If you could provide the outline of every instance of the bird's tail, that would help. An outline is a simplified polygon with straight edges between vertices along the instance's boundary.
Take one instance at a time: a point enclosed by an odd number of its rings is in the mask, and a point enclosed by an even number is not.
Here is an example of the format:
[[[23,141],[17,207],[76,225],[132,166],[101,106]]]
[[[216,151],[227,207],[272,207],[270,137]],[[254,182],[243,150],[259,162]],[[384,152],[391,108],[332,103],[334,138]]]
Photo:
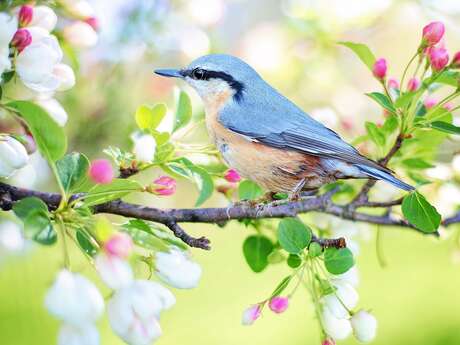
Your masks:
[[[406,191],[411,191],[415,189],[414,187],[400,180],[394,176],[389,172],[385,171],[385,170],[372,167],[361,164],[357,164],[358,169],[363,173],[369,176],[376,179],[383,180],[397,187]]]

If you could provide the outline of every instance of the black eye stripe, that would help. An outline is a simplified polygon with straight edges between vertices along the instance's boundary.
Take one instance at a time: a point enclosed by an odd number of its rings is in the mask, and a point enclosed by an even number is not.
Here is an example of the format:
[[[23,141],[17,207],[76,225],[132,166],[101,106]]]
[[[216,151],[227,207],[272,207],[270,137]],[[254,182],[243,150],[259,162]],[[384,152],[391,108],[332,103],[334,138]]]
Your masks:
[[[207,70],[199,68],[196,68],[192,70],[186,70],[182,71],[182,74],[196,80],[201,80],[220,79],[226,81],[235,91],[234,99],[239,102],[243,98],[243,92],[245,87],[243,83],[234,79],[231,75],[224,72]]]

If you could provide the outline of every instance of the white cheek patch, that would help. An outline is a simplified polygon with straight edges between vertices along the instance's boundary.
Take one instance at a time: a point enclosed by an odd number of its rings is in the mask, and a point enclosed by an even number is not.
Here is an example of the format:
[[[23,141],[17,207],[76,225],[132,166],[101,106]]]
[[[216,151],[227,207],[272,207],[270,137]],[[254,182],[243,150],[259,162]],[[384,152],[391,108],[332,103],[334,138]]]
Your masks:
[[[187,83],[193,87],[198,93],[202,98],[207,98],[213,95],[218,94],[225,91],[229,91],[230,87],[226,81],[217,78],[208,80],[197,80],[187,77],[185,79]]]

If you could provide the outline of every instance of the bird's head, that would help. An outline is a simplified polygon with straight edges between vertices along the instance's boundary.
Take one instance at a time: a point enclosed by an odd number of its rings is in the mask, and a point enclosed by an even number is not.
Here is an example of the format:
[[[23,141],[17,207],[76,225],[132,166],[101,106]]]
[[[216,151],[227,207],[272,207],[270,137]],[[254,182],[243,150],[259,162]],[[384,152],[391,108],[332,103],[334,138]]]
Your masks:
[[[205,101],[221,94],[230,92],[236,102],[240,102],[243,98],[248,88],[260,78],[255,70],[239,58],[230,55],[220,54],[209,54],[201,57],[195,60],[186,67],[181,69],[159,69],[155,70],[156,74],[167,77],[174,77],[182,79],[195,89],[198,93]]]

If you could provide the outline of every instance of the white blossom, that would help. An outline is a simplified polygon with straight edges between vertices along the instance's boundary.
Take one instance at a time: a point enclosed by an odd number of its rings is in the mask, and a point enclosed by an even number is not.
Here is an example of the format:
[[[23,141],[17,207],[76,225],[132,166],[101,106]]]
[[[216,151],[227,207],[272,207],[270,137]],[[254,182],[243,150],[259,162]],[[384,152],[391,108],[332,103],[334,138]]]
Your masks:
[[[187,252],[181,250],[176,247],[172,247],[169,252],[157,252],[155,258],[155,264],[158,276],[166,283],[174,287],[182,289],[188,289],[196,287],[198,284],[201,276],[202,270],[200,265],[190,260]]]
[[[356,288],[359,284],[359,272],[356,265],[354,265],[354,266],[344,273],[339,275],[333,275],[334,279],[342,281],[347,283]]]
[[[131,267],[127,261],[115,256],[111,256],[104,253],[101,253],[96,256],[95,261],[95,266],[101,278],[107,286],[113,289],[119,289],[126,286],[130,285],[133,280],[133,273]]]
[[[351,322],[347,319],[343,319],[337,318],[330,312],[328,308],[323,308],[322,317],[322,322],[324,329],[328,336],[329,336],[335,340],[341,340],[346,339],[352,332]]]
[[[46,6],[35,6],[33,10],[33,16],[31,21],[29,24],[30,27],[38,27],[50,32],[55,28],[57,21],[57,17],[54,11],[50,8]]]
[[[8,177],[12,175],[15,171],[23,167],[28,163],[29,157],[25,148],[19,141],[14,138],[10,136],[0,136],[0,177]]]
[[[354,314],[351,319],[351,323],[353,330],[354,334],[358,341],[363,342],[369,342],[373,340],[376,335],[377,325],[377,321],[375,317],[371,314],[363,310],[361,310]]]
[[[95,16],[95,12],[93,8],[89,2],[85,0],[61,0],[62,5],[63,4],[67,11],[68,11],[73,15],[77,17],[84,18],[92,17]]]
[[[90,25],[85,22],[81,21],[77,21],[65,27],[63,31],[63,35],[66,40],[72,45],[78,48],[88,48],[96,45],[98,40],[98,36],[95,30]]]
[[[94,325],[90,324],[85,325],[81,327],[76,327],[72,325],[67,324],[63,324],[59,330],[58,339],[58,345],[97,345],[100,343],[99,338],[99,334],[97,329]]]
[[[18,28],[18,23],[16,17],[12,17],[5,13],[1,12],[0,13],[0,49],[8,48],[8,46]]]
[[[28,46],[17,56],[16,63],[16,70],[19,76],[25,85],[35,91],[40,92],[52,92],[59,88],[62,79],[56,74],[55,67],[61,62],[63,55],[62,51],[55,36],[49,34],[44,30],[36,27],[30,29],[32,36],[32,43]]]
[[[59,272],[56,279],[51,287],[48,291],[45,298],[45,304],[48,310],[51,314],[67,323],[77,327],[81,327],[98,319],[101,315],[104,309],[104,300],[100,293],[93,283],[83,276],[64,269]]]
[[[68,119],[68,115],[64,108],[62,106],[57,100],[53,98],[48,98],[50,99],[39,99],[35,102],[44,109],[59,126],[63,127],[66,123]]]
[[[9,50],[7,46],[5,47],[1,47],[0,45],[0,83],[1,81],[1,76],[3,73],[11,68],[11,62],[9,58]]]
[[[146,345],[150,343],[161,335],[161,329],[159,325],[158,320],[161,311],[168,309],[175,304],[175,298],[170,291],[159,284],[151,281],[141,280],[136,280],[130,286],[122,288],[116,291],[114,295],[108,303],[107,310],[110,324],[115,333],[130,345]]]
[[[5,220],[0,223],[0,255],[4,255],[19,254],[23,252],[26,247],[26,240],[23,233],[22,228],[19,224],[9,220]]]
[[[348,310],[351,310],[356,307],[359,299],[358,293],[356,291],[351,285],[343,281],[339,280],[332,280],[331,282],[332,286],[336,289],[333,293],[323,296],[321,300],[326,309],[327,309],[337,318],[343,319],[349,316]]]
[[[71,89],[75,84],[75,76],[74,72],[71,67],[65,64],[60,63],[60,64],[55,65],[54,70],[53,68],[53,73],[59,80],[59,86],[56,91],[65,91]]]
[[[156,149],[156,140],[150,135],[144,134],[133,138],[134,144],[133,152],[135,155],[137,160],[141,162],[151,162],[154,158],[155,153]]]

